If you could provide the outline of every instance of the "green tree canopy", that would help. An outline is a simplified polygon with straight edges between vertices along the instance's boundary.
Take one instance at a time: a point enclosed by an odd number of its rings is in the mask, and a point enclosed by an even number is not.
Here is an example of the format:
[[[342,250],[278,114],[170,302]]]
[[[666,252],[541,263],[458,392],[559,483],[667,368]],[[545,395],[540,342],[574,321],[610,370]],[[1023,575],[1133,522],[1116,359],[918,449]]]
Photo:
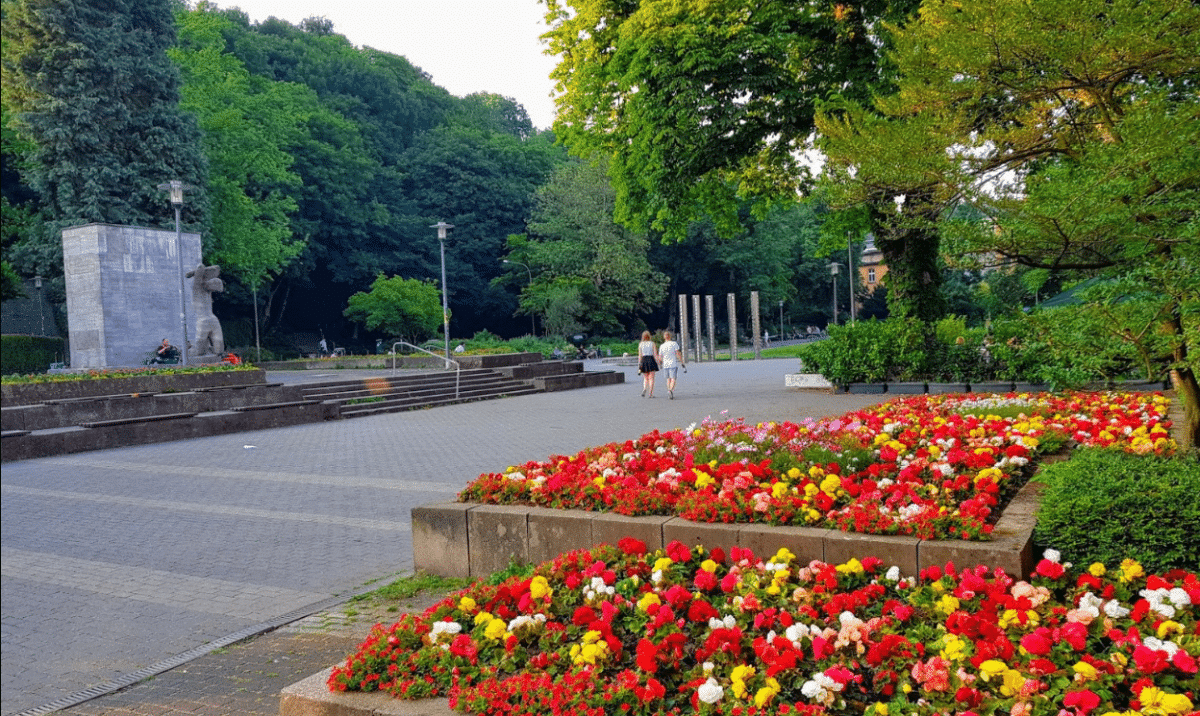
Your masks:
[[[997,0],[976,4],[926,0],[919,20],[895,32],[899,91],[877,100],[871,109],[846,103],[819,120],[838,190],[848,201],[883,189],[909,189],[938,207],[966,201],[993,219],[973,231],[956,231],[955,253],[989,252],[1024,265],[1048,270],[1085,269],[1119,275],[1131,288],[1150,284],[1161,305],[1162,329],[1172,340],[1169,363],[1187,408],[1193,442],[1200,444],[1200,393],[1196,381],[1200,284],[1195,268],[1200,261],[1200,154],[1200,111],[1195,82],[1200,73],[1200,8],[1185,0],[1118,0],[1099,2]],[[895,226],[944,219],[946,215],[912,217],[902,208],[894,212]]]
[[[834,3],[803,0],[735,0],[723,2],[682,2],[678,0],[546,0],[549,50],[563,58],[552,75],[560,91],[555,131],[576,154],[608,156],[615,191],[617,220],[637,230],[658,229],[669,239],[684,239],[691,221],[711,216],[721,236],[733,235],[739,229],[738,196],[752,196],[775,201],[794,201],[809,175],[803,158],[812,134],[815,103],[829,92],[846,91],[865,98],[880,81],[879,52],[887,40],[880,18],[901,17],[917,5],[916,0],[870,0]]]
[[[615,196],[603,164],[575,161],[562,165],[546,184],[537,190],[534,208],[528,225],[529,235],[510,239],[509,249],[514,259],[529,264],[534,272],[533,286],[526,290],[522,300],[526,312],[533,310],[546,315],[553,301],[568,296],[581,310],[573,317],[594,333],[623,333],[626,318],[658,308],[664,299],[667,278],[652,267],[648,260],[649,241],[645,235],[628,230],[612,220]]]
[[[13,113],[20,132],[32,142],[32,150],[23,171],[25,180],[40,194],[49,224],[42,240],[49,243],[59,242],[58,230],[65,225],[92,222],[144,225],[164,224],[171,213],[167,200],[156,186],[176,178],[197,186],[205,186],[206,167],[195,120],[179,110],[179,71],[166,54],[177,38],[170,0],[5,0],[3,28],[3,102]],[[202,193],[190,197],[184,208],[188,223],[204,225],[208,206]]]
[[[442,311],[438,289],[432,282],[398,277],[388,278],[380,274],[373,283],[369,292],[361,292],[353,294],[344,313],[350,319],[364,324],[369,330],[382,332],[390,338],[395,337],[414,343],[422,342],[435,334],[442,321]]]

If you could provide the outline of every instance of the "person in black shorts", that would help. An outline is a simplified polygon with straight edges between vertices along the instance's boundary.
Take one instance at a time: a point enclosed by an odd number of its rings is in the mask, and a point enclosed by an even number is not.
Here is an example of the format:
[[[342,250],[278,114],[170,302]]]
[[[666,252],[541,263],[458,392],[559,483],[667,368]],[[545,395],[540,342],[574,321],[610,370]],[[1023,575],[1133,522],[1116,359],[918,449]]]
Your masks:
[[[639,371],[643,378],[642,396],[653,398],[656,372],[660,369],[657,358],[657,347],[654,342],[651,333],[643,330],[641,340],[638,345]]]

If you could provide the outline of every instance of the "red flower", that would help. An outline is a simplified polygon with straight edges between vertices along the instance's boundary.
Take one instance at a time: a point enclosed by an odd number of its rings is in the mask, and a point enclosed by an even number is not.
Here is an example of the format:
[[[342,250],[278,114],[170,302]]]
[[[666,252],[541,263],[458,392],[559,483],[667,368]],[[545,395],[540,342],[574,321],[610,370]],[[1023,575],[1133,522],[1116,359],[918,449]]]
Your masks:
[[[636,661],[638,668],[653,675],[656,671],[658,666],[657,658],[658,650],[656,645],[648,639],[642,638],[638,643],[636,650]]]
[[[618,547],[626,554],[634,556],[641,556],[647,554],[647,546],[645,542],[629,536],[621,538],[618,542]]]
[[[1086,714],[1100,705],[1100,697],[1088,689],[1083,691],[1071,692],[1064,695],[1063,704],[1068,707],[1078,709],[1081,713]]]

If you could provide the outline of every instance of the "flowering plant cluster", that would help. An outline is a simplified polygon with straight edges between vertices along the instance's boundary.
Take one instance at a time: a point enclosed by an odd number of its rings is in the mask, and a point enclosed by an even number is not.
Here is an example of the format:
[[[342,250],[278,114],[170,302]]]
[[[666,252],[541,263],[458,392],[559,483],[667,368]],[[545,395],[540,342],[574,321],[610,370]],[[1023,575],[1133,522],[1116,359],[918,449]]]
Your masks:
[[[477,585],[451,596],[419,616],[408,615],[390,627],[379,626],[327,681],[331,691],[386,691],[403,698],[448,697],[452,708],[474,714],[706,714],[736,716],[844,714],[889,715],[1137,716],[1193,714],[1198,688],[1200,576],[1183,570],[1151,576],[1130,559],[1111,569],[1097,563],[1077,574],[1049,550],[1029,581],[1018,580],[999,569],[932,567],[912,578],[871,558],[837,565],[815,561],[802,565],[785,548],[765,561],[745,549],[691,549],[678,542],[648,554],[645,544],[628,537],[618,545],[571,552],[497,586]]]
[[[740,421],[710,421],[682,430],[650,432],[638,439],[587,449],[574,456],[556,456],[480,476],[459,495],[460,501],[619,512],[623,514],[668,514],[705,522],[753,522],[814,526],[877,534],[903,534],[926,538],[987,539],[1004,500],[1013,495],[1039,455],[1071,443],[1143,453],[1172,453],[1177,445],[1170,437],[1166,398],[1160,395],[1082,392],[1059,394],[1011,394],[1004,396],[923,395],[900,399],[831,419],[747,425]]]

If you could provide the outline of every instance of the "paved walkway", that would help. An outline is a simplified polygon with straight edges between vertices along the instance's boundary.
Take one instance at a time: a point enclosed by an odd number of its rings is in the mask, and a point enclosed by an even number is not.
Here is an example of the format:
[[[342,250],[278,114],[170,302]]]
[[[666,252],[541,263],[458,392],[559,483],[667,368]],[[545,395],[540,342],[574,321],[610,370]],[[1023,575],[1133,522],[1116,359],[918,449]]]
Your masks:
[[[711,417],[744,417],[753,422],[838,414],[880,401],[881,396],[853,396],[784,389],[784,375],[797,367],[793,359],[692,365],[670,401],[662,380],[654,400],[639,397],[640,377],[629,367],[626,384],[457,405],[426,410],[5,464],[2,485],[2,710],[5,715],[35,711],[83,691],[108,692],[110,684],[161,671],[165,663],[184,663],[166,676],[70,710],[88,714],[277,713],[278,682],[293,683],[287,663],[313,674],[309,661],[328,666],[346,652],[343,644],[328,647],[332,660],[311,643],[290,641],[285,629],[228,651],[194,659],[212,648],[325,609],[366,588],[370,582],[411,570],[410,508],[450,498],[479,473],[664,428],[680,427]],[[263,711],[231,703],[255,684],[273,690]],[[386,370],[268,375],[274,381],[324,380]],[[140,710],[119,706],[140,693],[155,703]],[[238,661],[248,649],[264,651],[249,662]],[[207,694],[203,707],[187,699]]]

